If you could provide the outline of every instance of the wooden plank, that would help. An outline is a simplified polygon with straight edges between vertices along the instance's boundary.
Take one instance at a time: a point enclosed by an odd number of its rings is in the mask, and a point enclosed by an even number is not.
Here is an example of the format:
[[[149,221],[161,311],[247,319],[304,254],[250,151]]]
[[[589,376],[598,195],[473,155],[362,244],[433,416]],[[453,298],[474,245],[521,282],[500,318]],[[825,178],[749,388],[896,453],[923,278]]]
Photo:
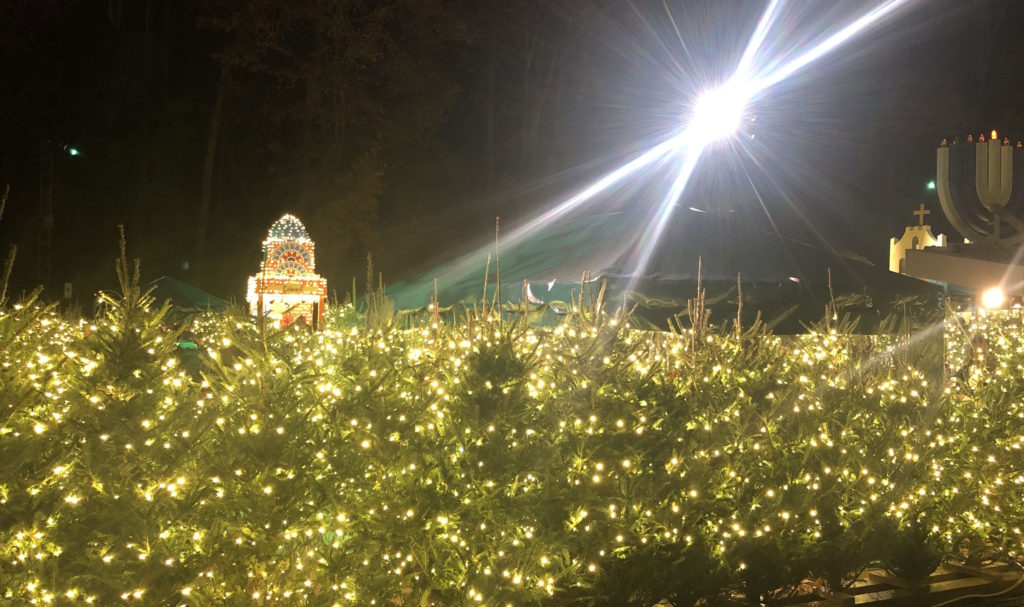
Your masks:
[[[940,594],[948,592],[953,592],[961,590],[968,590],[981,593],[995,591],[1001,584],[987,579],[971,577],[928,584],[928,594]]]
[[[1016,570],[1005,564],[996,564],[984,567],[978,567],[955,564],[947,564],[946,567],[964,574],[976,577],[982,577],[995,581],[1015,581],[1020,575],[1020,570]]]
[[[880,606],[887,603],[897,597],[897,592],[902,592],[895,589],[889,589],[887,590],[879,589],[869,592],[859,593],[854,595],[855,605],[863,605]]]
[[[926,605],[933,605],[967,595],[995,593],[1010,587],[1012,580],[1001,579],[996,580],[964,574],[958,576],[940,572],[932,576],[917,586],[902,578],[879,572],[869,572],[867,578],[877,584],[871,588],[888,585],[892,590],[878,590],[855,594],[856,604],[874,607],[916,607]]]
[[[829,595],[821,589],[809,584],[804,589],[804,593],[770,602],[771,607],[924,607],[971,595],[983,595],[999,593],[1011,589],[1020,577],[1021,570],[1003,562],[980,568],[954,564],[943,564],[930,576],[917,584],[879,569],[866,570],[851,587],[840,593]],[[1021,594],[1024,589],[1023,585],[1016,593]]]
[[[875,583],[884,584],[897,588],[907,590],[911,590],[915,588],[915,585],[903,578],[882,572],[870,571],[867,574],[869,579]]]
[[[803,594],[773,601],[768,604],[772,607],[851,607],[855,604],[853,596],[837,593],[827,597],[824,593],[814,592],[807,594]]]

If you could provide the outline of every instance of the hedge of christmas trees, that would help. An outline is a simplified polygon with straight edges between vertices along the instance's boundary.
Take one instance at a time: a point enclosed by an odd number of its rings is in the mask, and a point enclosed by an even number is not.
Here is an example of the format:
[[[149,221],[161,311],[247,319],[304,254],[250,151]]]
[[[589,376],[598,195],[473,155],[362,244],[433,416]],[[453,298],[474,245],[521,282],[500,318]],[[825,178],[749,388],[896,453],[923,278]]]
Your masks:
[[[1024,512],[1024,339],[1018,312],[946,321],[946,373],[928,373],[913,342],[851,337],[831,322],[795,339],[735,328],[718,332],[701,323],[674,334],[630,330],[623,318],[577,308],[555,329],[532,328],[514,316],[479,313],[460,323],[429,321],[412,330],[368,325],[352,306],[334,309],[327,330],[273,329],[238,312],[204,315],[175,327],[164,307],[138,288],[137,274],[121,259],[122,294],[102,296],[97,318],[76,320],[32,299],[0,308],[0,603],[14,605],[633,605],[756,602],[785,594],[808,578],[828,589],[840,590],[868,566],[881,566],[911,579],[928,575],[942,559],[974,563],[1019,556]],[[186,329],[199,349],[182,349]]]

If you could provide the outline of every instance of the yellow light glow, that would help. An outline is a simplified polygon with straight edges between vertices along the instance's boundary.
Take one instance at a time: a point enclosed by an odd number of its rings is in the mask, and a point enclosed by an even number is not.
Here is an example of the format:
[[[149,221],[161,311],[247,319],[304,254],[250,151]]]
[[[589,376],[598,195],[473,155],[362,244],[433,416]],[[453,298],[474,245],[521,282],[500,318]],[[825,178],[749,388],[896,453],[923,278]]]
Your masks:
[[[992,310],[1002,308],[1006,301],[1006,293],[999,287],[993,287],[984,291],[981,297],[981,305],[986,309]]]

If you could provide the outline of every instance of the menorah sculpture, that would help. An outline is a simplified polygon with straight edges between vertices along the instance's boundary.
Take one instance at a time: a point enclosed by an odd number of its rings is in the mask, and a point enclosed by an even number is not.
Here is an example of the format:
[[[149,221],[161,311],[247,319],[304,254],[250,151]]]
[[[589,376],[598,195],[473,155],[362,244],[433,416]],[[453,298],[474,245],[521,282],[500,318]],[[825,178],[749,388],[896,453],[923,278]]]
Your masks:
[[[953,226],[969,241],[1003,247],[1019,245],[1024,239],[1024,166],[1024,145],[1019,141],[1012,146],[1008,138],[999,139],[997,132],[993,130],[987,142],[982,134],[976,141],[969,135],[964,145],[955,140],[951,145],[944,138],[937,151],[937,171],[936,188],[943,211]]]
[[[909,275],[964,289],[980,292],[997,288],[1008,295],[1024,295],[1024,267],[1021,263],[1024,252],[1024,145],[1019,141],[1013,145],[1008,138],[1000,139],[996,130],[989,135],[968,136],[965,142],[943,139],[937,150],[936,189],[943,212],[951,224],[965,239],[965,243],[907,251],[904,270]]]

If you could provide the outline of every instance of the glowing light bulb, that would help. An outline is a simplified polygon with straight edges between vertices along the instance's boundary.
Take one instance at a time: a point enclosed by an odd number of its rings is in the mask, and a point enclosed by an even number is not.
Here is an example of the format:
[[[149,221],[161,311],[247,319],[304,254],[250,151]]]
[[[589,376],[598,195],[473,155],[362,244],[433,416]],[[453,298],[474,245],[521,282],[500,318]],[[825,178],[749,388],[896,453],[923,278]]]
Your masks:
[[[983,292],[981,299],[981,305],[987,309],[997,309],[1002,307],[1006,300],[1005,292],[999,287],[992,287]]]

